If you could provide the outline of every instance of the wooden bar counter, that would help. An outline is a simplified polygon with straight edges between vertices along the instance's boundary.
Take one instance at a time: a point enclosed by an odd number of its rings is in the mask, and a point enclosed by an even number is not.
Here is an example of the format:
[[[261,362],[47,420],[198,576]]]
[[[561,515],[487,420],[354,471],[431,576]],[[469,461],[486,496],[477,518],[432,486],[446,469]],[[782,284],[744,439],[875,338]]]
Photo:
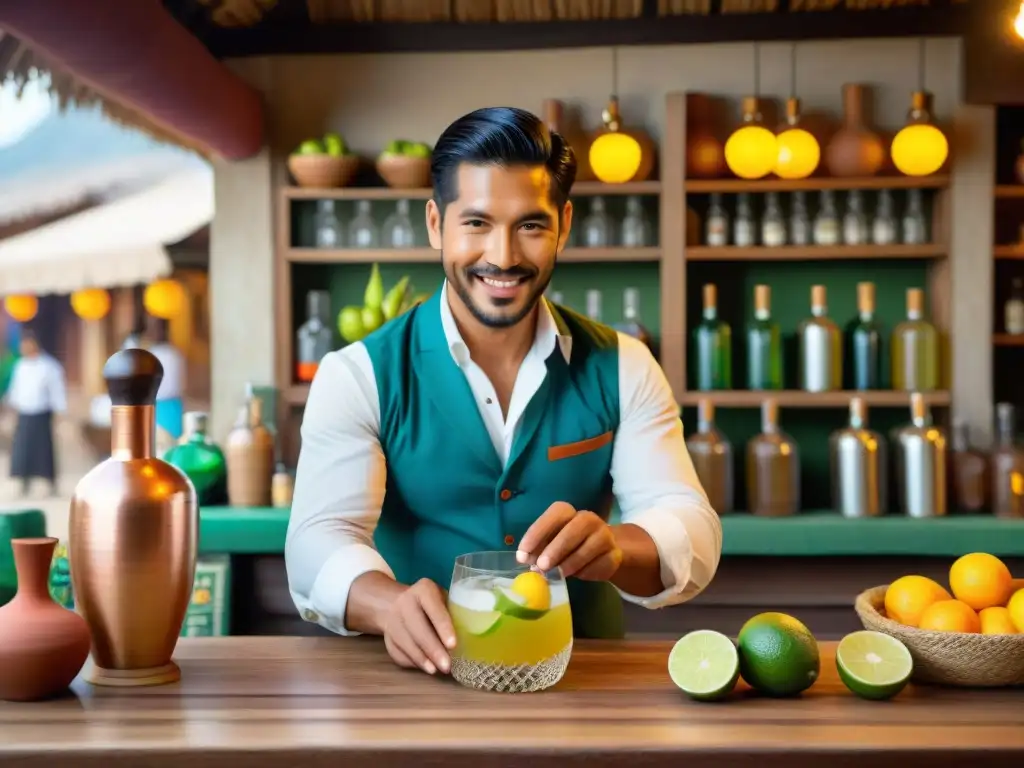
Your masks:
[[[666,672],[670,642],[578,642],[565,678],[552,690],[535,694],[512,695],[469,691],[452,680],[394,668],[378,638],[237,637],[181,640],[175,657],[183,671],[183,681],[169,686],[129,690],[92,688],[78,679],[70,697],[32,704],[0,703],[0,762],[6,768],[73,765],[82,768],[126,766],[208,768],[230,766],[300,768],[408,768],[423,766],[462,768],[605,766],[695,768],[755,765],[759,768],[958,766],[1018,766],[1024,764],[1024,691],[910,687],[890,702],[864,702],[845,691],[834,668],[834,643],[823,643],[822,675],[817,684],[800,698],[774,701],[740,690],[729,701],[711,704],[692,703],[673,687]]]

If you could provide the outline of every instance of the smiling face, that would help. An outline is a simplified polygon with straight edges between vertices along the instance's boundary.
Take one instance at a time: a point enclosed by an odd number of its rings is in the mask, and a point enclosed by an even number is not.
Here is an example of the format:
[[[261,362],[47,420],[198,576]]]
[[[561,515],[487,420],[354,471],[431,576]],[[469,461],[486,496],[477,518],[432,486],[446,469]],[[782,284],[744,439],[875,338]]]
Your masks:
[[[463,164],[458,167],[456,175],[458,196],[446,206],[442,223],[441,213],[433,200],[427,202],[427,223],[432,247],[441,249],[445,274],[460,300],[479,322],[491,328],[507,328],[515,325],[529,315],[549,284],[558,254],[564,246],[570,228],[572,209],[569,202],[560,210],[550,197],[551,176],[545,167]]]

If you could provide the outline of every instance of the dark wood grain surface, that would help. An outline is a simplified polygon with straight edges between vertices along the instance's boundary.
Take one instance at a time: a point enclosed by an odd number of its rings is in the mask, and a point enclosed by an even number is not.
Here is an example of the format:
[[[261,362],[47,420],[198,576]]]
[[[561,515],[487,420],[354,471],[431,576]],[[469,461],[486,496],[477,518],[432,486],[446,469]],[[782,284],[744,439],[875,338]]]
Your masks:
[[[91,688],[79,679],[66,699],[30,704],[0,703],[0,762],[5,766],[123,766],[211,768],[224,765],[353,768],[556,766],[701,768],[740,765],[760,768],[818,766],[907,766],[912,759],[929,766],[1012,766],[1024,762],[1024,691],[910,687],[890,703],[857,700],[839,683],[834,665],[834,644],[823,643],[822,678],[799,699],[764,699],[741,687],[729,701],[709,705],[689,701],[672,686],[665,669],[671,642],[578,642],[569,669],[557,688],[538,694],[510,695],[468,691],[449,679],[399,670],[390,663],[378,638],[251,637],[181,640],[175,657],[183,671],[182,683],[132,691]]]

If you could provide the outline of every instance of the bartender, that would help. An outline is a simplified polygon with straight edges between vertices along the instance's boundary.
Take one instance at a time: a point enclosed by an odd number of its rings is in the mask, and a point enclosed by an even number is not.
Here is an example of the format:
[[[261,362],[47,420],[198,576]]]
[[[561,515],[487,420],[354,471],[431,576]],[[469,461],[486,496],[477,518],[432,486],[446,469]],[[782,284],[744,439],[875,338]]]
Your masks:
[[[545,570],[560,566],[568,577],[575,636],[612,638],[624,635],[622,599],[652,609],[684,602],[700,593],[714,577],[721,551],[721,525],[698,480],[684,442],[678,406],[663,372],[646,345],[543,298],[572,225],[573,207],[569,199],[577,161],[566,141],[531,113],[515,108],[483,108],[456,120],[439,138],[432,155],[433,198],[425,205],[431,247],[440,251],[445,281],[429,299],[362,340],[325,356],[311,385],[301,428],[301,446],[285,553],[290,590],[301,617],[338,634],[381,634],[395,663],[433,673],[448,673],[455,636],[444,598],[457,556],[474,551],[503,550]],[[621,524],[607,522],[612,493],[621,509]]]

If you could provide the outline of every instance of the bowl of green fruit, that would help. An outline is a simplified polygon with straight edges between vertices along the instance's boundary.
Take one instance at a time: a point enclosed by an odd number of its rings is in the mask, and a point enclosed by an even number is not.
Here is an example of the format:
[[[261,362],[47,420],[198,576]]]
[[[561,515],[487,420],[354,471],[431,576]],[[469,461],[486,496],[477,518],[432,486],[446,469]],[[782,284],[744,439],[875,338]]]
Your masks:
[[[377,172],[389,187],[403,189],[416,189],[430,186],[430,164],[432,149],[426,143],[401,140],[393,140],[379,155],[376,162]]]
[[[318,139],[308,139],[302,142],[288,158],[288,169],[299,186],[310,188],[336,188],[346,186],[352,182],[359,167],[359,157],[351,152],[341,134],[331,132]]]

